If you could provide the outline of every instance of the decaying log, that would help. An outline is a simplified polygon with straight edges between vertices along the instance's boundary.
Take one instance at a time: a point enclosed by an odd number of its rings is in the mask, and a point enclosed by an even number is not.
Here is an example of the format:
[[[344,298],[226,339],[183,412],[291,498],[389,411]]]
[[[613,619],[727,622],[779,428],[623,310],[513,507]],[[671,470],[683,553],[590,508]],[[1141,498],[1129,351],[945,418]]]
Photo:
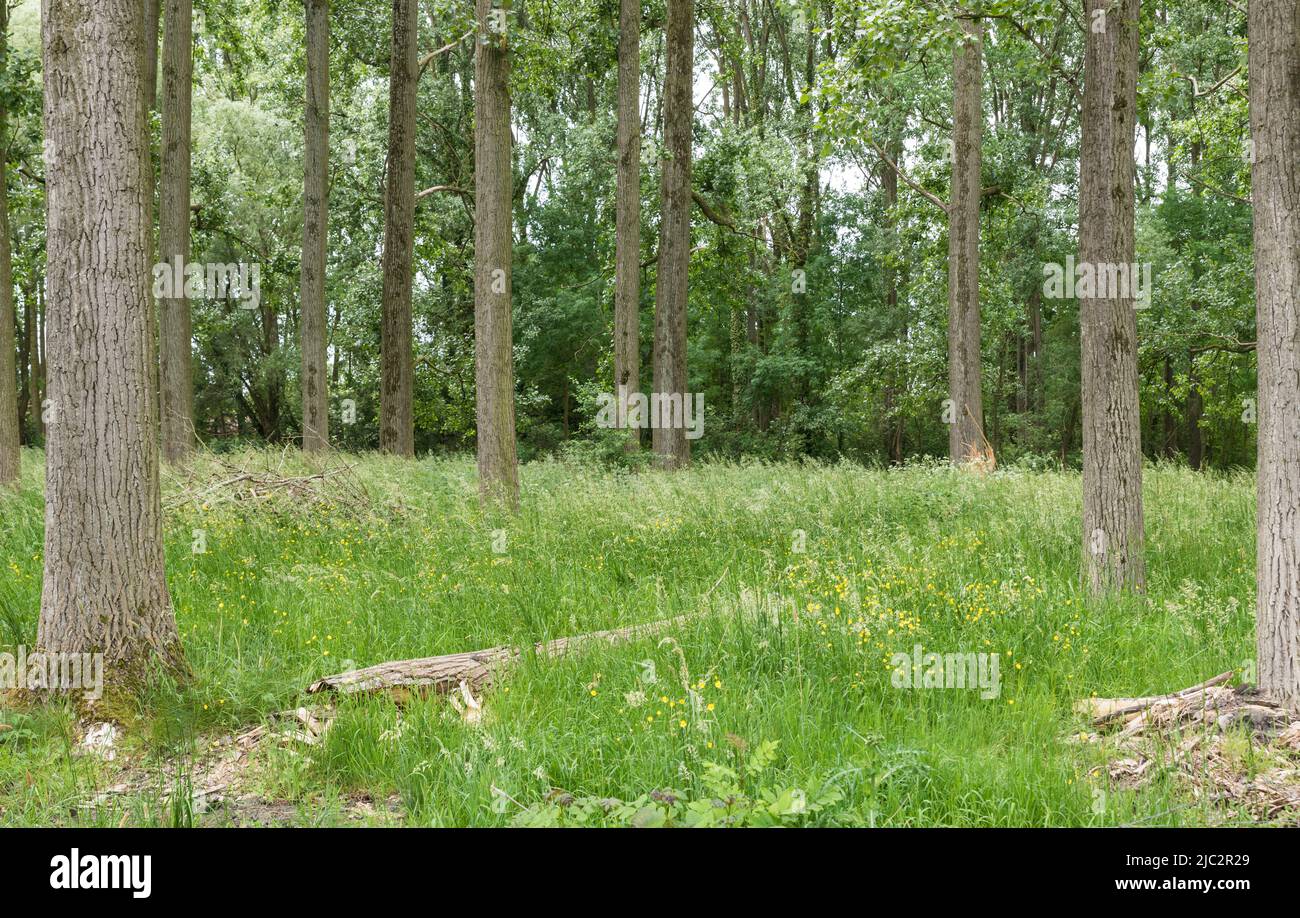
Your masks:
[[[322,678],[307,688],[308,693],[334,692],[343,694],[410,691],[414,693],[429,692],[448,693],[464,683],[473,693],[489,686],[502,669],[518,662],[523,654],[520,648],[502,645],[485,649],[440,656],[387,662]],[[561,638],[534,645],[534,651],[539,657],[552,658],[560,657],[593,643],[617,644],[666,631],[700,616],[697,612],[640,625]]]
[[[1075,706],[1077,712],[1092,715],[1094,726],[1100,726],[1115,720],[1144,711],[1160,702],[1184,699],[1226,682],[1234,675],[1234,671],[1228,671],[1199,684],[1170,694],[1135,698],[1092,698],[1079,700]]]

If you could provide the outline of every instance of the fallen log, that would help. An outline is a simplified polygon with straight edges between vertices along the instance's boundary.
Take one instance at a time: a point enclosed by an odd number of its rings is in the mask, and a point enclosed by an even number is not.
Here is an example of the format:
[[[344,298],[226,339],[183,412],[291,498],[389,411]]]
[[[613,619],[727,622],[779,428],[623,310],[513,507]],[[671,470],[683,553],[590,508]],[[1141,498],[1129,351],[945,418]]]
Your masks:
[[[448,693],[464,683],[474,693],[490,685],[501,670],[518,662],[524,653],[517,646],[501,645],[480,650],[430,657],[387,662],[322,678],[306,688],[309,694],[328,692],[345,694],[387,692]],[[702,613],[697,612],[626,628],[588,633],[535,644],[533,650],[539,657],[557,658],[591,644],[617,644],[665,631],[698,617]]]
[[[1199,684],[1170,694],[1135,698],[1094,698],[1084,699],[1075,704],[1076,711],[1091,715],[1093,726],[1100,726],[1115,720],[1144,711],[1156,704],[1162,702],[1184,699],[1226,682],[1234,675],[1234,671],[1228,671]]]

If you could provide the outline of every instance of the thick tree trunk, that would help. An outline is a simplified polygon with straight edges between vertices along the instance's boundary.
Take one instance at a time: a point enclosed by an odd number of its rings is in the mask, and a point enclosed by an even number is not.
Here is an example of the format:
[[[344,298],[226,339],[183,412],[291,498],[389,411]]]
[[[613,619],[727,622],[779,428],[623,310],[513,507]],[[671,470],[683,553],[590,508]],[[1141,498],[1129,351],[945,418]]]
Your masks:
[[[179,667],[182,654],[165,578],[159,488],[159,463],[149,362],[147,177],[144,173],[145,113],[141,88],[143,16],[139,0],[44,0],[42,19],[50,329],[48,380],[51,415],[48,435],[44,587],[38,633],[38,647],[48,652],[103,653],[105,680],[110,684],[135,686],[153,661]]]
[[[301,361],[302,447],[305,452],[324,452],[329,444],[325,278],[328,211],[329,53],[329,0],[308,0],[306,7],[306,72],[303,241],[300,284],[301,288],[300,339]]]
[[[1300,709],[1300,38],[1300,4],[1295,0],[1251,0],[1249,7],[1249,51],[1250,117],[1255,156],[1252,171],[1257,312],[1258,370],[1258,484],[1257,657],[1259,687],[1291,709]]]
[[[621,0],[619,29],[618,68],[616,229],[616,256],[614,348],[615,397],[619,400],[619,420],[626,418],[626,398],[639,390],[640,364],[639,338],[640,162],[640,0]],[[629,425],[627,449],[635,452],[640,446],[640,428]]]
[[[520,494],[516,453],[511,290],[513,200],[511,102],[508,92],[510,23],[504,10],[493,11],[492,0],[478,0],[476,9],[478,38],[475,61],[475,334],[477,453],[480,497],[485,501],[516,508]]]
[[[20,450],[20,430],[18,404],[16,353],[16,320],[13,291],[11,238],[8,210],[7,179],[4,157],[0,157],[0,487],[15,482],[19,476]],[[7,61],[8,29],[8,2],[0,2],[0,65]],[[7,146],[7,112],[0,106],[0,146]]]
[[[382,264],[381,377],[380,445],[382,451],[404,457],[414,457],[412,279],[415,190],[415,132],[417,77],[417,0],[393,0],[390,76],[389,153],[385,199],[385,231]]]
[[[166,264],[189,262],[191,146],[191,104],[193,63],[192,0],[165,0],[163,55],[163,90],[159,228],[159,258]],[[182,459],[193,450],[194,438],[192,360],[191,350],[192,320],[189,303],[181,291],[174,291],[175,296],[161,298],[159,306],[159,338],[162,445],[163,457],[170,462]]]
[[[692,103],[694,0],[667,0],[667,44],[663,110],[665,158],[662,163],[661,212],[654,326],[653,388],[661,403],[685,406],[687,399],[687,316],[691,205]],[[674,470],[688,465],[690,453],[682,414],[661,410],[651,440],[660,467]]]
[[[1093,592],[1145,588],[1142,470],[1135,305],[1131,277],[1128,285],[1117,283],[1079,295],[1082,349],[1083,469],[1083,545],[1088,584]],[[1115,277],[1135,262],[1134,196],[1135,166],[1134,157],[1139,0],[1088,0],[1079,205],[1080,263],[1098,275]]]
[[[986,459],[986,441],[983,430],[979,288],[979,226],[982,126],[982,24],[975,18],[960,18],[962,35],[953,51],[954,128],[951,202],[949,206],[949,320],[948,343],[950,416],[949,435],[950,460],[957,465]]]

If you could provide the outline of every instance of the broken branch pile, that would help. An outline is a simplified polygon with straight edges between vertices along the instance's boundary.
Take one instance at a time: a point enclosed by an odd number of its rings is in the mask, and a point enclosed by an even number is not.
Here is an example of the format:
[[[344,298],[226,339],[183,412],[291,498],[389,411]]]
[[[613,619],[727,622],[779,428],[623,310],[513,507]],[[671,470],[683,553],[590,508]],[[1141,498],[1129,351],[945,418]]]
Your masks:
[[[1159,774],[1171,774],[1187,787],[1194,800],[1209,800],[1224,810],[1246,811],[1254,819],[1281,819],[1293,823],[1300,821],[1300,720],[1249,686],[1232,688],[1224,684],[1234,675],[1229,672],[1187,689],[1167,695],[1137,698],[1085,699],[1076,704],[1076,710],[1091,717],[1093,726],[1110,734],[1082,732],[1077,740],[1110,744],[1113,751],[1107,764],[1092,770],[1093,777],[1103,774],[1118,787],[1135,789],[1149,784]]]

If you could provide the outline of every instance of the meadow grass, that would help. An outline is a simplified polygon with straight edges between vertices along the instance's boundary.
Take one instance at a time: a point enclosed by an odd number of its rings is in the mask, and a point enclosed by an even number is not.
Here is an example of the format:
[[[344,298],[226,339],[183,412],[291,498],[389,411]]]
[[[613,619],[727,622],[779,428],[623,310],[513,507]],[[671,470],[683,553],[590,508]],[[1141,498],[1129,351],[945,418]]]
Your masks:
[[[513,518],[478,508],[474,463],[468,458],[409,460],[349,456],[373,509],[211,501],[167,513],[168,577],[193,681],[150,692],[114,763],[74,754],[76,719],[66,706],[0,713],[15,729],[0,734],[0,824],[189,824],[194,817],[163,802],[176,776],[91,811],[77,806],[125,767],[184,763],[214,737],[235,734],[303,701],[302,688],[322,675],[381,661],[536,641],[708,610],[666,633],[546,661],[529,655],[484,697],[483,722],[471,726],[444,700],[342,699],[333,726],[318,746],[270,746],[258,757],[257,790],[295,824],[505,825],[533,814],[564,823],[566,811],[546,804],[560,789],[576,797],[635,799],[655,791],[707,798],[716,764],[738,769],[760,744],[776,744],[768,768],[743,778],[747,792],[801,788],[810,796],[833,789],[833,803],[780,820],[794,824],[905,826],[1195,825],[1212,815],[1163,779],[1136,793],[1110,790],[1088,771],[1100,762],[1098,750],[1069,740],[1086,725],[1070,708],[1081,697],[1149,694],[1183,688],[1253,658],[1254,478],[1149,466],[1145,474],[1149,596],[1089,602],[1080,586],[1080,477],[1073,472],[958,473],[937,462],[882,471],[842,465],[700,463],[684,473],[624,472],[553,460],[522,467],[523,506]],[[43,524],[39,453],[27,454],[23,490],[0,500],[0,650],[34,643],[39,604]],[[918,645],[930,651],[999,653],[1001,692],[895,688],[889,656]],[[348,802],[365,797],[394,803],[358,821],[345,814]],[[193,468],[218,480],[215,457],[200,456]],[[301,457],[277,457],[291,469],[308,468]],[[266,453],[224,458],[266,463]]]

